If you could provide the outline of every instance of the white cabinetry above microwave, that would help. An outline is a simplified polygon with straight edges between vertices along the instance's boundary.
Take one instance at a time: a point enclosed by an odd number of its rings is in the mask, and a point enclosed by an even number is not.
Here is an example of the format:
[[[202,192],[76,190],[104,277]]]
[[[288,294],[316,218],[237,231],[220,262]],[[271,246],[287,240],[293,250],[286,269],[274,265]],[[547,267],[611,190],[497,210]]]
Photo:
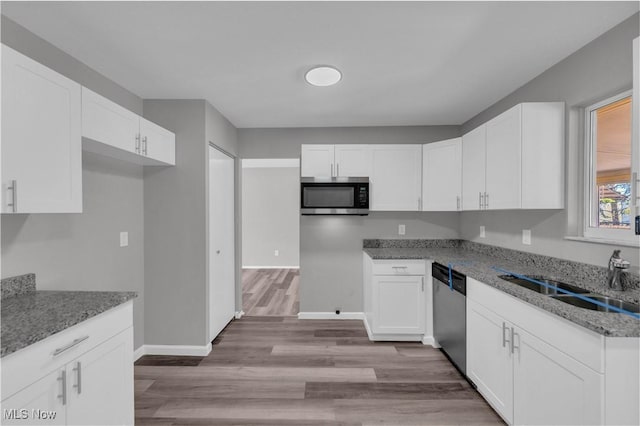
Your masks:
[[[88,89],[82,87],[82,128],[83,146],[85,150],[144,165],[175,165],[175,134],[147,120]]]
[[[346,145],[324,145],[302,145],[301,150],[301,177],[308,177],[325,178],[338,177],[369,177],[371,172],[371,165],[369,145],[350,144]]]

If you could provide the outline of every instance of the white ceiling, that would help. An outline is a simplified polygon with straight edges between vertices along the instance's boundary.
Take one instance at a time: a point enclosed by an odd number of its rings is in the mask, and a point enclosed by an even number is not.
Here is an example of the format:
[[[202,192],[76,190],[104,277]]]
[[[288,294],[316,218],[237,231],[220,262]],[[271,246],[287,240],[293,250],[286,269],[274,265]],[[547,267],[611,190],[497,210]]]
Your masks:
[[[378,126],[383,125],[461,124],[639,10],[639,2],[396,2],[2,2],[2,13],[143,98],[205,98],[238,127]],[[305,84],[303,74],[316,64],[334,64],[344,73],[341,83],[326,89]]]

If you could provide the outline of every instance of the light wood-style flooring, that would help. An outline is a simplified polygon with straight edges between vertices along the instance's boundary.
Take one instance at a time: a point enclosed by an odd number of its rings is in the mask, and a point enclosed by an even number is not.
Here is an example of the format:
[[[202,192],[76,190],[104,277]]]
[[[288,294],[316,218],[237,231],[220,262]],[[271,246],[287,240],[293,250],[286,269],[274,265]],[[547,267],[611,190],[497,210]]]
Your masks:
[[[297,315],[299,311],[299,269],[244,269],[242,274],[243,302],[243,310],[247,316],[282,316]]]
[[[397,425],[503,424],[497,415],[438,350],[418,343],[371,343],[360,320],[299,320],[293,317],[253,317],[233,320],[213,343],[213,351],[206,357],[143,357],[135,365],[136,424],[141,425],[363,425],[382,424]]]

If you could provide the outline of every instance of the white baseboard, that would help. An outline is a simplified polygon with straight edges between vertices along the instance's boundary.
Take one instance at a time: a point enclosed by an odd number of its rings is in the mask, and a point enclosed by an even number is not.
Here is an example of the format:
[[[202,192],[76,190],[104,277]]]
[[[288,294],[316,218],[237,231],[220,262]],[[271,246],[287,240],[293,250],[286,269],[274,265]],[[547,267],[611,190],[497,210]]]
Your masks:
[[[422,340],[422,344],[425,345],[429,345],[435,348],[439,348],[440,346],[436,344],[435,340],[433,336],[424,336]]]
[[[206,346],[184,345],[143,345],[134,351],[134,361],[145,355],[160,355],[183,356],[206,356],[212,351],[212,344],[209,342]]]
[[[373,334],[369,325],[367,319],[366,315],[363,315],[363,321],[368,337],[370,341],[373,341]]]
[[[299,269],[299,265],[297,266],[242,266],[242,269]]]
[[[341,312],[339,315],[334,312],[298,312],[298,319],[339,319],[360,320],[364,319],[364,312]]]
[[[241,310],[242,311],[239,311],[235,312],[234,318],[236,319],[240,319],[241,318],[245,315],[245,312]]]

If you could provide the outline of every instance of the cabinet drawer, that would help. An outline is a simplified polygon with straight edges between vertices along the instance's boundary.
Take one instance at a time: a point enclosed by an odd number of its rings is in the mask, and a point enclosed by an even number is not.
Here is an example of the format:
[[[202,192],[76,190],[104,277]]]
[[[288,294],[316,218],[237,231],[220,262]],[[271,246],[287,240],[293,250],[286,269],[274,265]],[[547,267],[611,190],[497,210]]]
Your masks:
[[[426,275],[426,262],[423,260],[411,260],[401,259],[399,260],[374,260],[373,265],[373,275]]]
[[[9,397],[22,389],[91,349],[122,331],[132,326],[132,302],[130,301],[71,327],[23,349],[2,358],[2,399]],[[66,347],[70,348],[54,356],[55,351]],[[79,342],[75,345],[69,347],[75,341]]]

